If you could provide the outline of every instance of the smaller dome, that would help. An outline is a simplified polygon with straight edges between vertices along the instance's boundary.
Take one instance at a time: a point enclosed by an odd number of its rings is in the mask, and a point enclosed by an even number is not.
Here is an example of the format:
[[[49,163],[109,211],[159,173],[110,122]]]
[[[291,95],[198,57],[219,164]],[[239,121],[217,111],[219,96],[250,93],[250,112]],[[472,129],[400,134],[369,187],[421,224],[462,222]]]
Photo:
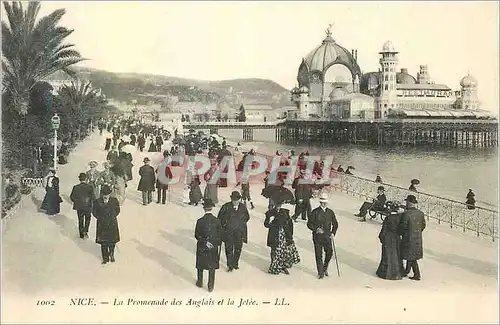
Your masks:
[[[386,41],[383,45],[382,52],[396,52],[395,48],[392,42],[388,40],[389,41]]]
[[[467,88],[476,87],[477,85],[477,81],[474,77],[469,74],[466,75],[466,76],[461,79],[460,84],[463,87]]]
[[[309,89],[305,86],[301,86],[303,87],[300,87],[299,92],[304,93],[309,93]]]

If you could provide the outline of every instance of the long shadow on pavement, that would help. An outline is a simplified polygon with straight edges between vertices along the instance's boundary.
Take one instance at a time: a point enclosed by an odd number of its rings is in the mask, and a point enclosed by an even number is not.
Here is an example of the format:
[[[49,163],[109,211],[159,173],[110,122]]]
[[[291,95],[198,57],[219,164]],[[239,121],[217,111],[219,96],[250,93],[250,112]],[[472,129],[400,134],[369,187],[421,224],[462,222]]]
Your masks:
[[[57,226],[59,226],[61,234],[71,240],[83,251],[92,255],[100,260],[101,258],[100,247],[90,239],[86,240],[79,238],[78,231],[78,223],[76,214],[73,220],[69,218],[62,214],[59,214],[49,219],[54,221]],[[91,222],[92,225],[92,219]]]
[[[373,277],[377,277],[375,273],[378,267],[378,262],[369,259],[365,257],[351,252],[344,249],[340,247],[336,246],[336,250],[337,256],[339,263],[339,268],[343,264],[347,265],[352,268]],[[314,254],[314,247],[312,241],[308,241],[303,239],[297,238],[296,241],[296,246],[309,251]],[[336,267],[335,263],[335,256],[333,256],[330,263],[330,267]]]
[[[194,236],[190,237],[184,236],[177,234],[171,233],[165,232],[167,231],[160,230],[159,232],[161,236],[169,242],[170,242],[179,247],[182,248],[191,254],[194,255],[196,254],[196,240]]]
[[[433,250],[425,249],[425,253],[428,257],[437,261],[461,268],[465,270],[479,275],[496,278],[498,276],[497,269],[497,265],[487,262],[451,253],[439,253]]]
[[[176,276],[192,284],[196,281],[196,280],[192,272],[181,265],[174,261],[174,257],[156,248],[157,247],[148,246],[136,239],[131,240],[137,245],[137,250],[140,254],[149,259],[156,262],[160,265],[166,270]]]

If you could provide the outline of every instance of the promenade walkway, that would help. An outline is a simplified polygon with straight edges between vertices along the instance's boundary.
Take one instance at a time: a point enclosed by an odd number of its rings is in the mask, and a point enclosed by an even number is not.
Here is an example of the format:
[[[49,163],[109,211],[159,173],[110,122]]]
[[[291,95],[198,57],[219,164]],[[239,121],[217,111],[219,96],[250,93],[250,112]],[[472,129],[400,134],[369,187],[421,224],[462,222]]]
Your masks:
[[[137,173],[145,155],[160,160],[148,153],[135,153],[134,179],[127,189],[127,198],[119,218],[121,241],[118,245],[115,263],[101,265],[100,248],[95,243],[95,218],[91,222],[90,239],[81,241],[77,234],[77,219],[69,200],[70,190],[77,181],[78,173],[86,170],[89,160],[105,161],[104,138],[95,133],[78,146],[69,158],[69,164],[60,166],[61,190],[63,201],[60,215],[49,217],[36,211],[44,195],[43,189],[37,189],[30,204],[26,204],[8,223],[3,233],[2,322],[185,322],[189,323],[232,322],[256,323],[275,322],[313,322],[318,323],[347,322],[498,322],[497,306],[497,243],[439,225],[430,223],[424,233],[424,258],[420,263],[423,281],[386,281],[375,276],[381,249],[377,238],[381,222],[358,223],[354,215],[362,202],[344,194],[333,193],[329,204],[337,214],[339,229],[335,242],[342,276],[337,277],[334,259],[330,268],[330,277],[318,281],[316,276],[313,247],[310,232],[303,222],[295,223],[295,239],[302,261],[287,275],[276,276],[267,274],[270,257],[266,242],[267,232],[263,225],[266,202],[260,195],[261,187],[254,184],[252,191],[256,208],[250,212],[249,243],[244,247],[239,270],[228,274],[225,270],[225,258],[222,252],[221,268],[216,275],[215,291],[211,293],[194,285],[196,274],[194,266],[195,253],[194,224],[202,212],[202,208],[182,205],[182,188],[172,190],[171,202],[164,205],[152,204],[146,207],[141,205],[140,192],[136,191],[138,179]],[[139,300],[164,299],[169,301],[169,306],[126,306],[128,298]],[[97,306],[70,306],[70,298],[94,298]],[[197,300],[213,298],[216,305],[198,307],[185,305],[189,298]],[[238,307],[240,298],[253,298],[259,305]],[[220,201],[228,200],[232,187],[219,191]],[[290,305],[274,306],[275,298],[284,298]],[[37,300],[54,301],[54,306],[37,306]],[[181,306],[171,306],[170,301],[174,299],[183,301]],[[124,306],[113,306],[115,299],[124,301]],[[235,301],[235,306],[227,305],[228,298]],[[223,305],[217,306],[219,299],[224,299]]]

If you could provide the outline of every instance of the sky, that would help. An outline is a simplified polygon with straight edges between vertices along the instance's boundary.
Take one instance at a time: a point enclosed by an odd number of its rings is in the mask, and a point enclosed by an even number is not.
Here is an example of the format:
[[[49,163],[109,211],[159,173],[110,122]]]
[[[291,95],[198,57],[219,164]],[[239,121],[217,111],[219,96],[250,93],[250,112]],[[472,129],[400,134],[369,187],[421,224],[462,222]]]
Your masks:
[[[406,67],[415,78],[420,64],[427,64],[431,78],[437,83],[445,83],[453,89],[459,89],[459,80],[469,72],[478,80],[478,94],[484,109],[498,112],[499,68],[499,31],[498,2],[450,2],[312,2],[227,2],[65,2],[42,2],[42,15],[59,8],[66,8],[67,12],[62,21],[63,25],[76,31],[68,38],[88,61],[81,65],[114,72],[136,72],[208,80],[217,80],[254,77],[271,79],[289,89],[295,86],[297,70],[302,59],[324,39],[326,27],[333,22],[332,36],[343,48],[358,50],[358,63],[364,72],[379,70],[379,53],[384,42],[391,39],[399,53],[399,69]]]

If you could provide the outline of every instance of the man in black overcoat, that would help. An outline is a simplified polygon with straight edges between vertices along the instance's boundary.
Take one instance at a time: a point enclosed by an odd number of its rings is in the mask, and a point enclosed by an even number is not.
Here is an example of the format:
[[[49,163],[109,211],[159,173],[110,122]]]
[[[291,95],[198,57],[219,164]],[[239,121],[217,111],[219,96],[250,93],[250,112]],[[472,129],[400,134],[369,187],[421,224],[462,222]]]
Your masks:
[[[197,241],[196,259],[197,279],[196,285],[201,288],[203,284],[203,271],[208,269],[209,273],[208,288],[209,292],[213,291],[215,279],[215,270],[219,269],[220,247],[222,244],[222,227],[219,219],[214,216],[211,211],[215,205],[209,198],[203,201],[203,207],[205,214],[197,221],[195,229],[195,237]]]
[[[87,183],[87,177],[86,173],[80,173],[79,178],[80,184],[74,186],[70,195],[70,198],[73,203],[73,209],[77,211],[79,231],[80,238],[88,238],[88,232],[91,218],[92,206],[94,198],[94,190],[93,186]]]
[[[152,201],[152,192],[155,191],[155,187],[156,179],[154,167],[150,166],[150,159],[146,156],[143,161],[144,161],[144,165],[140,167],[139,171],[139,175],[141,176],[138,186],[138,190],[142,192],[143,205],[149,205]]]
[[[241,196],[238,191],[233,191],[231,195],[231,202],[225,203],[221,208],[218,215],[218,219],[221,221],[223,232],[223,237],[222,239],[225,244],[225,250],[228,269],[228,273],[235,269],[239,269],[239,260],[241,255],[243,243],[247,243],[247,223],[250,217],[246,206],[240,202]]]
[[[312,231],[313,242],[315,251],[316,262],[318,274],[318,278],[321,279],[328,275],[328,266],[333,254],[333,248],[332,241],[338,229],[338,223],[334,212],[327,207],[328,199],[327,194],[322,194],[319,199],[320,206],[313,210],[307,224],[308,228]],[[323,250],[325,253],[325,257],[323,262]]]
[[[423,257],[423,242],[422,233],[426,226],[426,223],[424,213],[416,208],[417,200],[414,195],[408,195],[406,199],[406,210],[401,216],[399,230],[402,236],[401,245],[401,258],[407,261],[404,276],[407,276],[413,269],[413,276],[409,278],[418,282],[421,278],[420,270],[417,261]]]
[[[300,215],[303,221],[309,219],[312,210],[310,200],[313,194],[311,181],[312,182],[310,175],[304,171],[302,171],[300,176],[297,177],[292,184],[292,188],[296,190],[294,194],[296,202],[295,203],[295,209],[294,214],[292,218],[295,222]]]
[[[119,228],[117,218],[120,212],[120,208],[118,200],[111,196],[112,191],[109,186],[103,186],[101,192],[103,196],[94,202],[93,213],[97,220],[96,235],[96,243],[101,245],[102,260],[103,258],[102,264],[106,264],[110,261],[115,262],[114,252],[116,243],[120,242]]]

